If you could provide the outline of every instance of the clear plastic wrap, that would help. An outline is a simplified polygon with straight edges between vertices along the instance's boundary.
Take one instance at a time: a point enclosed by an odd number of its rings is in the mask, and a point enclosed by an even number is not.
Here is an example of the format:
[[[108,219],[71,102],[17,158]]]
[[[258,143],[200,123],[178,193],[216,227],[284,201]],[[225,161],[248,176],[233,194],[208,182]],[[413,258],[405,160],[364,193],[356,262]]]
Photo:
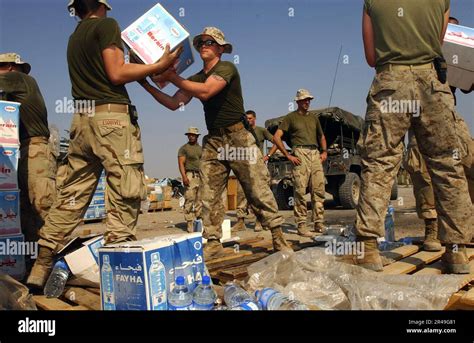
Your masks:
[[[9,276],[5,274],[0,273],[0,310],[37,310],[35,303],[32,296],[29,292],[28,288],[20,283]]]
[[[440,310],[446,306],[452,294],[459,290],[466,277],[457,275],[387,275],[375,272],[356,266],[337,261],[335,256],[328,255],[325,249],[319,248],[308,248],[295,253],[279,252],[253,264],[248,267],[249,279],[247,283],[247,288],[252,291],[268,287],[274,288],[314,309],[333,310]]]

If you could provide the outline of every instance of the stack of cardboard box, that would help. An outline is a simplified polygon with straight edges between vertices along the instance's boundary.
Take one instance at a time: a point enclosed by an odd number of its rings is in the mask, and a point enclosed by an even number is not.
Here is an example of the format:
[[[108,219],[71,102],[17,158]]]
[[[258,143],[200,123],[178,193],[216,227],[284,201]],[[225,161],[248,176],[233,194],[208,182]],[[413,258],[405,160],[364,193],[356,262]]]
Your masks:
[[[168,185],[163,185],[159,183],[155,180],[150,180],[150,183],[148,183],[147,188],[148,199],[150,203],[149,209],[152,210],[163,209],[167,209],[171,208],[172,191],[172,187]]]
[[[4,101],[0,101],[0,272],[7,274],[17,279],[22,279],[25,272],[25,256],[22,247],[24,244],[24,236],[22,235],[20,219],[20,191],[18,187],[18,166],[20,154],[19,131],[19,110],[21,105],[17,103]]]
[[[96,189],[92,199],[86,212],[84,216],[84,221],[93,220],[97,220],[104,219],[106,216],[105,202],[106,194],[106,181],[105,172],[103,172],[100,178]]]

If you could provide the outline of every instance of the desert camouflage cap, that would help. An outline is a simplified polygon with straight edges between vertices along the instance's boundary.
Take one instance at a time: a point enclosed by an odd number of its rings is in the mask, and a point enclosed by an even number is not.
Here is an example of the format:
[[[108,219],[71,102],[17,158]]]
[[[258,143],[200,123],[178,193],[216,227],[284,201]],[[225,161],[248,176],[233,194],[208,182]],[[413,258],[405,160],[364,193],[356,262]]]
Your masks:
[[[107,0],[97,0],[97,2],[104,4],[107,8],[108,10],[112,10],[112,7],[108,4]],[[69,10],[74,4],[74,2],[77,0],[70,0],[67,7],[68,7]]]
[[[0,54],[0,63],[13,63],[21,67],[24,73],[28,75],[31,70],[31,65],[28,63],[24,62],[21,58],[19,54],[15,53],[3,53],[5,54]]]
[[[199,51],[198,46],[197,46],[203,35],[207,35],[212,37],[219,45],[224,46],[224,53],[232,53],[233,48],[232,44],[228,43],[225,39],[225,36],[223,32],[219,29],[215,27],[206,27],[201,34],[197,35],[193,40],[193,44],[195,48],[195,49]]]
[[[192,134],[196,135],[200,135],[199,130],[198,128],[194,127],[190,127],[186,133],[184,134],[187,135]]]
[[[314,98],[308,90],[304,89],[299,89],[296,94],[296,96],[294,100],[297,101],[308,99],[309,99],[313,100]]]

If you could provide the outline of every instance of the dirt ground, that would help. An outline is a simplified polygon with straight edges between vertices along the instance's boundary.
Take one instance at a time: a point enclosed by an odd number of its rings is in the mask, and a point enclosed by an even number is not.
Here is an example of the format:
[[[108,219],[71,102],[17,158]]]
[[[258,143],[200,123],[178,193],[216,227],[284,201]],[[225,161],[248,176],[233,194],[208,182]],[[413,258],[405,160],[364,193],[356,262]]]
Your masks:
[[[152,212],[140,215],[137,228],[137,239],[150,238],[161,235],[181,233],[186,232],[186,225],[184,218],[182,209],[179,207],[177,198],[172,200],[173,209],[166,211]],[[397,239],[405,237],[419,237],[423,236],[423,221],[417,218],[415,207],[415,202],[412,187],[399,186],[399,195],[398,200],[391,202],[395,209],[395,230]],[[330,195],[328,193],[325,204],[325,225],[352,225],[355,218],[355,210],[342,209],[335,206]],[[292,211],[280,211],[281,215],[285,218],[285,223],[283,227],[288,239],[297,239],[294,217]],[[82,235],[85,233],[100,233],[104,231],[105,227],[105,223],[86,223],[78,227],[73,235]],[[237,233],[241,239],[245,239],[260,235],[268,239],[271,237],[270,232],[265,232],[255,233],[253,230],[253,222],[250,217],[247,221],[247,231]],[[236,220],[235,211],[230,211],[226,213],[226,218],[230,219],[233,225]],[[309,240],[309,238],[301,238],[300,241]]]

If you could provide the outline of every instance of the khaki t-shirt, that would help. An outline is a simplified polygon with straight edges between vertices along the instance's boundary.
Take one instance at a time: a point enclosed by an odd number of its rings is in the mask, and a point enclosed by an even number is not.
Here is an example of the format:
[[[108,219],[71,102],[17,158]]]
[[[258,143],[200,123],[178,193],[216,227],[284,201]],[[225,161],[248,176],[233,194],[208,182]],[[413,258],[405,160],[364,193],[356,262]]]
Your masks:
[[[320,138],[324,135],[319,119],[315,114],[309,113],[302,115],[297,110],[288,114],[279,125],[279,129],[289,134],[291,141],[292,149],[296,145],[315,145],[319,147]]]
[[[365,9],[371,18],[375,37],[376,65],[380,66],[388,63],[405,65],[430,63],[436,56],[442,56],[440,38],[443,30],[444,14],[450,7],[450,0],[365,0]]]
[[[117,86],[113,85],[106,74],[104,62],[102,56],[103,50],[114,45],[123,50],[120,28],[115,20],[111,18],[91,18],[80,21],[74,33],[70,36],[67,53],[70,77],[72,85],[72,94],[75,100],[95,100],[95,104],[98,105],[109,103],[126,104],[130,103],[129,95],[124,85]]]
[[[263,153],[264,144],[265,140],[272,142],[273,141],[273,137],[269,131],[265,128],[257,126],[254,129],[255,134],[257,138],[257,144],[260,149],[262,152]]]
[[[217,75],[223,78],[227,84],[223,90],[207,101],[200,101],[203,103],[207,128],[209,130],[220,128],[224,128],[239,123],[244,115],[244,105],[243,101],[240,76],[237,69],[233,63],[226,61],[220,61],[206,74],[203,70],[187,79],[192,81],[204,83],[212,75]]]
[[[48,126],[47,111],[42,94],[34,78],[21,72],[14,71],[6,73],[0,75],[0,90],[3,90],[5,95],[3,100],[17,102],[21,103],[20,110],[20,126],[19,130],[20,140],[22,140],[33,137],[42,137],[49,138],[50,134]]]
[[[188,171],[199,171],[200,161],[202,153],[202,147],[198,144],[197,143],[193,145],[188,143],[187,143],[180,148],[178,152],[178,157],[182,157],[183,156],[186,158],[185,163],[185,170]]]

